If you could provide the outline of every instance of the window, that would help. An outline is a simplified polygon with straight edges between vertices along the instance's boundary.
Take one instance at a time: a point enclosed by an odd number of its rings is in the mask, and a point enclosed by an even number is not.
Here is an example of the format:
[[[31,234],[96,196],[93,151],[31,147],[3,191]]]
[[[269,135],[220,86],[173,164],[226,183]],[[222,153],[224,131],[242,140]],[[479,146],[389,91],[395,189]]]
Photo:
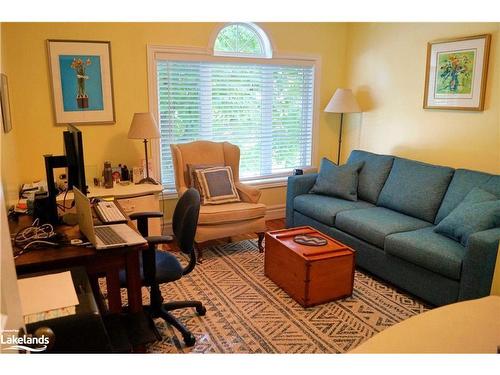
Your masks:
[[[233,56],[244,57],[246,56],[272,58],[272,50],[269,40],[263,30],[258,27],[257,25],[249,23],[237,23],[233,24],[230,24],[221,29],[217,35],[214,45],[214,54],[217,56]]]
[[[313,143],[313,120],[315,65],[315,59],[284,59],[238,58],[207,55],[200,50],[187,49],[173,51],[167,48],[151,47],[150,54],[151,72],[152,106],[157,108],[161,137],[157,154],[162,183],[167,190],[175,191],[175,185],[170,147],[171,143],[184,143],[198,140],[227,141],[239,146],[241,151],[240,166],[240,179],[245,180],[260,180],[288,175],[293,168],[310,167],[312,163]],[[217,41],[226,28],[219,33],[214,45],[217,46]],[[242,34],[235,33],[235,38]]]

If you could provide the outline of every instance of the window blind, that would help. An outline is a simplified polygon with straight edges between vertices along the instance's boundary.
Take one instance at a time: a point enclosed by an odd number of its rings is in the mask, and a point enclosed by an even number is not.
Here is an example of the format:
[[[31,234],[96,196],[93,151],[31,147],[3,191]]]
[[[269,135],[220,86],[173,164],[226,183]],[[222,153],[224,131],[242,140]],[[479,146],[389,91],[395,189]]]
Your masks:
[[[239,146],[241,151],[240,170],[241,179],[257,179],[282,175],[294,168],[310,166],[312,150],[313,97],[314,66],[280,65],[197,61],[157,60],[157,82],[159,121],[161,136],[161,176],[163,185],[168,189],[175,189],[170,144],[190,142],[196,140],[228,141]]]

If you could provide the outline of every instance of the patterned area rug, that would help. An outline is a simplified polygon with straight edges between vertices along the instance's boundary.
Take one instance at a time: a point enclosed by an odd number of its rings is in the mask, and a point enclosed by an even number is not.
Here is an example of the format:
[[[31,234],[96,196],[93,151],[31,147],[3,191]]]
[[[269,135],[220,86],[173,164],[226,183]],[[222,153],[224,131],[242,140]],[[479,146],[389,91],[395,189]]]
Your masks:
[[[263,268],[264,255],[258,252],[256,241],[248,240],[204,249],[204,260],[193,272],[174,283],[161,285],[161,289],[165,300],[201,300],[207,309],[207,314],[200,318],[193,309],[178,310],[173,313],[183,321],[197,338],[196,346],[189,348],[184,346],[181,335],[161,319],[155,321],[164,339],[148,346],[148,352],[158,353],[344,353],[354,348],[375,334],[405,319],[429,309],[425,304],[359,271],[355,275],[354,294],[349,298],[309,308],[303,308],[265,276]],[[144,302],[148,303],[148,292],[143,287]]]

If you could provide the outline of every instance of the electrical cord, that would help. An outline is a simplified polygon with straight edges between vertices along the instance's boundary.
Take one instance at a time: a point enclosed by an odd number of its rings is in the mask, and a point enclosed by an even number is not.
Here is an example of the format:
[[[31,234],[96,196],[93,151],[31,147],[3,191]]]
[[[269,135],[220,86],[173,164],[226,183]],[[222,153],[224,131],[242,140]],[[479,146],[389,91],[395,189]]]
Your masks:
[[[63,203],[61,204],[57,204],[58,207],[64,212],[67,210],[65,209],[70,209],[74,207],[75,203],[74,199],[69,207],[66,206],[66,199],[68,191],[68,189],[67,188],[64,192]]]
[[[36,240],[30,242],[21,249],[24,250],[29,249],[27,248],[34,246],[32,245],[45,244],[55,246],[59,246],[59,243],[42,240]]]
[[[58,238],[59,234],[55,232],[53,226],[50,224],[40,224],[38,217],[31,225],[20,230],[15,234],[12,240],[15,248],[21,249],[14,253],[14,257],[16,258],[27,251],[29,249],[43,244],[44,245],[58,246],[61,244],[53,241],[54,238]]]
[[[46,239],[51,237],[56,234],[52,225],[50,224],[41,224],[38,218],[33,221],[31,225],[20,230],[15,234],[14,239],[14,244],[17,246],[21,246],[33,240]]]

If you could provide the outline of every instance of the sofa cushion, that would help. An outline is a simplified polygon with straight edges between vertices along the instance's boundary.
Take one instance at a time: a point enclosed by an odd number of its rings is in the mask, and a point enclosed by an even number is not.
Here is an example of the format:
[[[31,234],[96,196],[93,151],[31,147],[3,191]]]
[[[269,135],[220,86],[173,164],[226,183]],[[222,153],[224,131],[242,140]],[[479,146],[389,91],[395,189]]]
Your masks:
[[[229,223],[260,218],[265,216],[266,210],[266,205],[259,203],[237,202],[233,203],[228,203],[216,205],[202,205],[200,208],[199,218],[198,223],[204,225]]]
[[[500,175],[492,175],[490,179],[481,185],[479,187],[495,195],[500,198]]]
[[[435,220],[435,224],[437,224],[447,216],[460,204],[468,193],[475,187],[479,187],[495,195],[500,196],[500,176],[493,176],[489,174],[481,172],[463,169],[457,169],[455,172],[447,190],[440,207]]]
[[[453,168],[432,165],[406,159],[396,158],[388,178],[380,194],[377,205],[395,210],[429,222],[434,222],[435,217],[454,172]]]
[[[386,236],[394,233],[403,232],[419,229],[431,225],[430,223],[381,207],[374,207],[370,208],[347,211],[343,211],[337,214],[335,221],[335,226],[340,229],[357,237],[381,248],[384,248],[384,243]]]
[[[463,246],[467,246],[469,236],[474,233],[493,228],[500,224],[500,199],[495,195],[476,187],[471,190],[460,204],[446,217],[438,224],[434,230],[437,233],[441,234],[461,243]]]
[[[338,166],[327,158],[322,158],[319,172],[315,184],[309,192],[313,194],[320,194],[344,199],[352,201],[357,201],[358,177],[359,172],[363,165],[363,162],[352,163],[347,165]]]
[[[462,262],[465,254],[465,247],[453,240],[434,232],[433,226],[413,231],[398,233],[387,236],[384,249],[386,253],[403,259],[411,263],[422,267],[452,279],[459,280],[460,278]]]
[[[355,202],[337,198],[327,196],[312,194],[304,194],[296,197],[295,196],[293,205],[295,210],[322,223],[330,226],[334,225],[336,216],[339,212],[347,210],[358,209],[373,207],[373,204],[359,200]]]
[[[347,164],[362,162],[364,162],[363,166],[359,173],[358,194],[358,198],[375,204],[390,172],[393,164],[394,158],[393,156],[385,155],[381,155],[359,150],[353,150],[350,155]]]

